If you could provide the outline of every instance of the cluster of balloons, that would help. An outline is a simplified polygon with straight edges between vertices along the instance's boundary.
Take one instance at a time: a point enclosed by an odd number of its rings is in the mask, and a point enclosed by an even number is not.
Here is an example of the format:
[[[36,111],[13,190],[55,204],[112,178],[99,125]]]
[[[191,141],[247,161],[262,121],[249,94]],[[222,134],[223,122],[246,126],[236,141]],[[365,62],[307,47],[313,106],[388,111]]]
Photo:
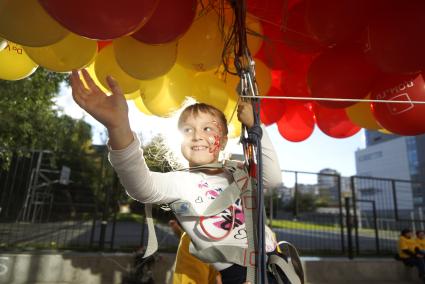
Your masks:
[[[268,96],[302,97],[304,100],[275,100],[269,99],[262,104],[262,121],[267,124],[277,123],[281,135],[290,141],[302,141],[311,135],[316,124],[322,132],[332,137],[343,138],[351,136],[362,128],[394,133],[400,135],[417,135],[425,133],[424,113],[425,109],[425,83],[423,75],[425,68],[425,38],[420,35],[425,24],[425,2],[421,0],[357,0],[353,1],[327,0],[292,0],[284,1],[262,0],[247,0],[249,13],[267,21],[262,21],[265,38],[267,39],[256,57],[262,59],[268,67],[272,69],[273,83]],[[281,11],[287,11],[282,18]],[[304,99],[311,97],[311,102]],[[362,99],[370,101],[357,102]]]
[[[419,115],[425,106],[408,102],[425,101],[425,84],[421,71],[425,69],[425,38],[418,36],[425,21],[425,3],[420,0],[354,0],[350,1],[330,0],[247,0],[248,13],[246,23],[248,34],[248,45],[256,63],[256,76],[260,94],[270,97],[262,100],[261,121],[268,125],[276,122],[282,136],[291,141],[303,141],[311,135],[315,126],[331,137],[344,138],[353,135],[362,128],[383,130],[403,135],[414,135],[425,133],[425,123],[420,123]],[[82,0],[0,0],[0,80],[17,80],[28,77],[39,66],[55,72],[67,72],[85,67],[105,92],[109,92],[106,80],[106,75],[111,75],[119,82],[128,100],[133,100],[138,109],[146,114],[167,117],[180,107],[187,97],[211,104],[223,111],[230,121],[231,136],[237,137],[241,128],[233,114],[237,101],[236,89],[238,77],[225,73],[221,62],[225,35],[233,21],[232,10],[225,0],[124,0],[120,1]],[[389,103],[358,103],[351,101],[312,100],[313,98],[378,99]],[[224,32],[221,28],[219,11],[224,5]],[[280,96],[299,97],[304,100],[272,99]]]

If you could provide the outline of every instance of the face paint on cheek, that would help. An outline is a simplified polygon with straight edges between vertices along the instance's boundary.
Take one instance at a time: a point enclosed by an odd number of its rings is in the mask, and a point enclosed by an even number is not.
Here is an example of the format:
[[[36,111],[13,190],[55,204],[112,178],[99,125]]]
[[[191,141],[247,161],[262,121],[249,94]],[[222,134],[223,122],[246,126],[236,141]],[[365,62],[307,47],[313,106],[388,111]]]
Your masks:
[[[218,154],[220,152],[221,144],[221,136],[218,134],[214,133],[213,136],[210,136],[209,135],[208,140],[211,146],[210,149],[210,153]],[[222,128],[220,124],[217,121],[213,120],[212,123],[214,123],[218,129],[219,133],[222,133]]]
[[[210,153],[218,153],[220,150],[221,142],[220,144],[221,137],[218,135],[213,135],[215,136],[210,136],[208,137],[208,141],[209,141],[211,146],[210,147]]]

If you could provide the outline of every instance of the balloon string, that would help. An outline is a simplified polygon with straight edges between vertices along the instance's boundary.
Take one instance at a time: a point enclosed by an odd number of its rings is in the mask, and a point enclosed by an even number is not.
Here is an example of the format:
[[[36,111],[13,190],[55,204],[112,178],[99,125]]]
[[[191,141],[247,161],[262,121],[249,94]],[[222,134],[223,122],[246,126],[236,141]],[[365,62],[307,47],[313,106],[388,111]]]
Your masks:
[[[251,14],[251,17],[257,20],[271,25],[277,27],[280,31],[285,32],[283,31],[291,32],[298,35],[305,37],[307,39],[315,39],[313,36],[299,31],[288,27],[285,23],[279,24],[269,20]],[[285,43],[285,41],[283,40],[273,38],[275,39],[268,38],[272,41],[275,42],[280,42]]]
[[[279,96],[254,96],[242,95],[239,97],[246,98],[250,98],[271,99],[277,99],[296,100],[317,101],[328,101],[355,102],[366,102],[387,103],[395,103],[416,104],[425,104],[425,101],[415,101],[407,100],[409,101],[403,100],[405,101],[395,100],[389,100],[367,99],[359,99],[337,98],[328,98],[306,97],[301,97]]]

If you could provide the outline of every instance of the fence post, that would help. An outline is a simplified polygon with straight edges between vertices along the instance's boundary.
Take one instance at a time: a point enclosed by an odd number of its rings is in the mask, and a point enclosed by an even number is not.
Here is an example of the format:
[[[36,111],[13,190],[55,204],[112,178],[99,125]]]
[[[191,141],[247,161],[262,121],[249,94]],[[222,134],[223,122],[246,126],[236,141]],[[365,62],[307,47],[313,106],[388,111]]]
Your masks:
[[[345,197],[345,202],[346,220],[347,232],[348,250],[348,257],[349,259],[353,259],[353,252],[352,233],[352,223],[350,211],[350,199],[349,197]]]
[[[110,191],[111,191],[109,187],[106,187],[106,196],[104,205],[104,209],[102,213],[102,217],[100,229],[99,246],[101,250],[103,250],[105,245],[106,229],[107,229],[108,221],[108,211],[110,199]]]
[[[356,199],[357,201],[356,192],[356,191],[354,179],[356,177],[352,176],[351,179],[352,201],[354,226],[355,234],[356,256],[357,255],[359,255],[359,240],[358,225],[357,206]]]
[[[113,213],[112,228],[110,244],[110,249],[112,250],[114,249],[115,235],[117,218],[117,214],[119,210],[119,205],[117,209],[116,207]],[[112,189],[113,193],[112,195],[115,202],[118,198],[117,197],[119,193],[118,194],[118,189],[119,185],[118,180],[119,180],[115,171],[113,171],[112,184]]]
[[[395,182],[395,180],[391,180],[392,191],[393,195],[394,208],[394,212],[395,220],[398,221],[399,221],[398,207],[397,196]]]
[[[380,250],[379,235],[377,219],[377,216],[376,203],[373,199],[371,202],[372,202],[373,214],[374,220],[375,238],[376,247],[376,251],[378,255],[380,254]]]
[[[338,174],[338,198],[339,216],[340,222],[341,240],[341,248],[343,255],[345,252],[345,248],[344,229],[343,212],[342,195],[341,182],[341,178]]]
[[[299,208],[298,207],[298,172],[295,172],[295,179],[294,192],[293,213],[294,219],[297,219],[298,217]]]

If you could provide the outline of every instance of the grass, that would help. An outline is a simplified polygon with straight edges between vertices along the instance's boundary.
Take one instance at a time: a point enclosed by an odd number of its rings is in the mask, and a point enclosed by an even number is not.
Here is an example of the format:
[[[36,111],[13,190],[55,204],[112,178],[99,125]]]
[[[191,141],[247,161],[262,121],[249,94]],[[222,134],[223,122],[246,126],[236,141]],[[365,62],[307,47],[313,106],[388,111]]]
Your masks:
[[[283,220],[272,220],[272,224],[270,225],[274,228],[289,229],[314,230],[336,231],[340,230],[340,226],[324,225],[318,224],[299,221]]]

